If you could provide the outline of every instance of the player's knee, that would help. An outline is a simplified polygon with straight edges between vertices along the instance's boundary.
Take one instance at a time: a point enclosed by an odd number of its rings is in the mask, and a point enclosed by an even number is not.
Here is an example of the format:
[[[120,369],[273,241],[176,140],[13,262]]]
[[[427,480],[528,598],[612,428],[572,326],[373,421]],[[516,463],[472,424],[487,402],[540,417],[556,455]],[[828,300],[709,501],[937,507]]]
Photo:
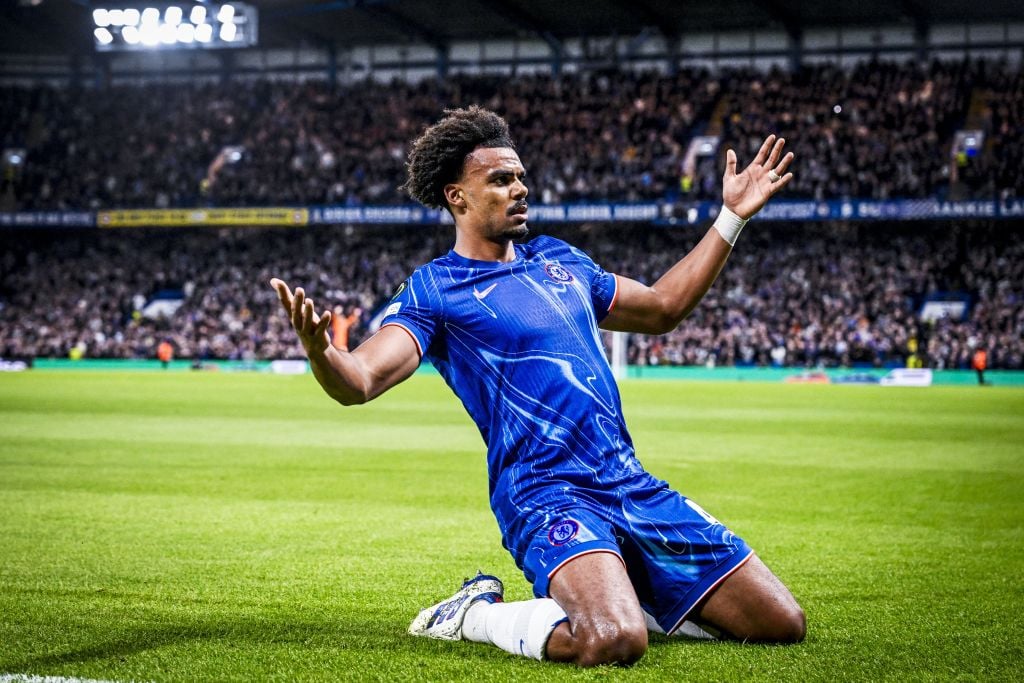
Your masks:
[[[791,621],[791,634],[792,638],[789,642],[797,643],[801,642],[806,638],[807,628],[806,616],[802,608],[796,606],[793,613]]]
[[[794,604],[783,612],[776,621],[772,640],[784,644],[790,644],[802,642],[805,638],[807,629],[805,612],[799,606]]]
[[[577,635],[580,646],[577,656],[577,662],[580,666],[587,667],[608,664],[627,666],[634,664],[645,654],[648,643],[646,627],[642,624],[626,624],[606,623],[594,628],[587,629],[584,633]]]

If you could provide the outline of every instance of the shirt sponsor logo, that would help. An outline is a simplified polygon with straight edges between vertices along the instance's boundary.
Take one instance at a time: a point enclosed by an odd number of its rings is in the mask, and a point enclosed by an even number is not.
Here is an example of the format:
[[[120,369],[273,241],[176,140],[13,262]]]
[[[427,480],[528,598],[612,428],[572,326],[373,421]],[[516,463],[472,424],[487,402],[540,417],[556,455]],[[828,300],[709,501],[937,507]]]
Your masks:
[[[567,269],[556,263],[548,263],[545,267],[545,271],[551,278],[557,282],[566,283],[574,282],[574,277]]]
[[[398,313],[401,307],[401,302],[397,302],[388,306],[385,312],[385,317],[393,315]]]
[[[563,545],[574,539],[577,535],[579,531],[579,523],[571,519],[567,519],[557,523],[549,529],[548,537],[552,545],[559,546]]]

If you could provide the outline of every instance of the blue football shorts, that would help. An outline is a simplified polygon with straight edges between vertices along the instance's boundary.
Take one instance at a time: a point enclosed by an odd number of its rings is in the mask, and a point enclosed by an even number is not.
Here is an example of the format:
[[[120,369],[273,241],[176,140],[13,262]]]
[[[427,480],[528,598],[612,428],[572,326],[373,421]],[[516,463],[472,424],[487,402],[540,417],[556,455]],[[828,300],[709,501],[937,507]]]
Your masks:
[[[569,561],[583,554],[597,552],[611,552],[621,557],[644,610],[669,634],[679,627],[698,603],[754,553],[745,542],[688,498],[663,485],[656,487],[628,488],[608,493],[559,488],[530,498],[532,511],[517,527],[517,533],[505,536],[505,543],[533,588],[536,597],[548,597],[550,579]]]

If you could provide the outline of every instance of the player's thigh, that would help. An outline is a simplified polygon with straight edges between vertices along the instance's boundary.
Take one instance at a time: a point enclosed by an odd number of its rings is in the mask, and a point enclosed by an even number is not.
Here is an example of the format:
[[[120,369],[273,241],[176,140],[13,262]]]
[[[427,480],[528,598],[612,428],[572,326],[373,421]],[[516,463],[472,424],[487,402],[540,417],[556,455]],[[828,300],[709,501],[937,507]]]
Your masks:
[[[620,557],[612,552],[594,552],[573,557],[550,578],[550,594],[566,613],[570,623],[551,637],[547,651],[549,658],[558,661],[574,661],[582,664],[631,663],[641,657],[647,646],[647,634],[644,615],[629,577]]]
[[[751,557],[753,552],[745,542],[693,501],[670,489],[661,486],[633,490],[623,497],[623,517],[614,521],[622,527],[621,544],[622,555],[642,607],[664,632],[671,634],[696,610],[703,600]]]
[[[599,552],[577,556],[567,563],[550,580],[550,594],[566,612],[573,624],[602,621],[644,625],[644,616],[633,586],[620,557],[613,553]]]
[[[803,639],[806,632],[806,623],[804,613],[790,591],[757,556],[753,554],[748,561],[725,580],[706,600],[699,608],[698,621],[709,624],[724,633],[737,639],[766,642],[798,642]]]

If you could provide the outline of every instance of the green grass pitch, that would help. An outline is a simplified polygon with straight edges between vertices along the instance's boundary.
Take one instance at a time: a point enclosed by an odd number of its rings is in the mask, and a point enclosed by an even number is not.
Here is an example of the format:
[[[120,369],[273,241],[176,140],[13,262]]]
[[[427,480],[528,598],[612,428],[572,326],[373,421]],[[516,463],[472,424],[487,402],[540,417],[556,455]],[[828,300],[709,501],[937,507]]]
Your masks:
[[[919,389],[630,381],[622,386],[625,410],[642,462],[744,536],[796,595],[810,617],[807,643],[786,648],[655,638],[645,658],[631,669],[582,670],[513,657],[489,646],[413,639],[404,630],[418,609],[450,593],[461,579],[480,568],[505,578],[509,600],[530,598],[529,588],[504,550],[488,506],[484,448],[474,426],[437,376],[417,376],[370,405],[343,409],[323,395],[311,377],[223,374],[37,373],[0,376],[0,672],[124,680],[422,680],[426,681],[647,680],[1020,680],[1024,675],[1024,390],[976,387]]]

